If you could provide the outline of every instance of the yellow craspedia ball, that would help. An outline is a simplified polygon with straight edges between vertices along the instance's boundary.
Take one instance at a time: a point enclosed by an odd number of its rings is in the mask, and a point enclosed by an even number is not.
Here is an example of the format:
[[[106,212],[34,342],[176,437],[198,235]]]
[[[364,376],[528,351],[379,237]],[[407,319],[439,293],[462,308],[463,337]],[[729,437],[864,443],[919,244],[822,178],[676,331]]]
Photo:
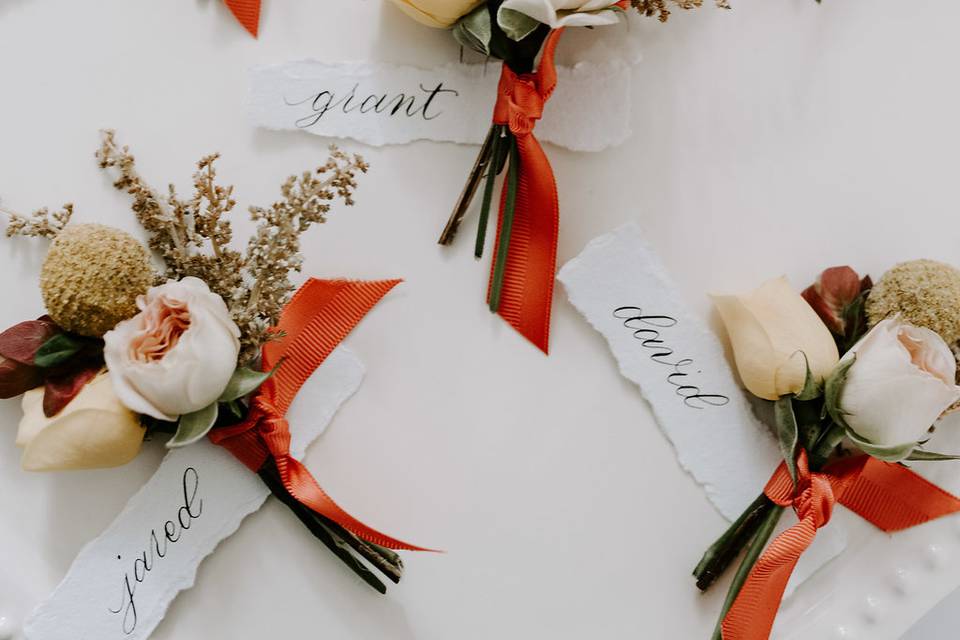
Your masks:
[[[916,260],[898,264],[883,275],[870,292],[866,304],[868,319],[871,326],[887,317],[899,314],[907,323],[926,328],[938,333],[949,345],[960,340],[960,270],[944,263],[930,260]]]
[[[147,249],[132,236],[118,229],[98,224],[69,225],[55,238],[43,264],[40,283],[44,303],[51,318],[60,326],[69,331],[87,336],[100,337],[121,321],[137,314],[136,298],[147,291],[154,282],[155,276]]]

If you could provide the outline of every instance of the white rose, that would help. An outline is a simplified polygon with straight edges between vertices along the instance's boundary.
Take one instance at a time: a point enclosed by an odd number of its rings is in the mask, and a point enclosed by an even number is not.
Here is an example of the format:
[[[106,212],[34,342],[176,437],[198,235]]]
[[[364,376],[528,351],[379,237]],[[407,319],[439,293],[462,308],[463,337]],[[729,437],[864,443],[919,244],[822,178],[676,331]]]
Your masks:
[[[139,452],[145,432],[136,415],[125,407],[117,398],[108,375],[102,374],[90,381],[57,415],[49,418],[44,415],[43,404],[44,388],[40,387],[24,394],[22,401],[23,414],[16,438],[17,445],[23,447],[22,467],[30,471],[42,471],[97,468],[119,466],[132,460]]]
[[[618,22],[617,12],[611,9],[617,0],[505,0],[499,8],[498,21],[504,22],[503,13],[511,11],[521,13],[537,21],[548,25],[553,29],[564,27],[597,26],[614,24]]]
[[[936,332],[905,323],[898,318],[889,318],[877,324],[840,362],[845,363],[857,357],[848,371],[845,383],[840,392],[838,403],[844,421],[859,437],[879,446],[898,446],[919,442],[946,409],[960,398],[960,388],[956,384],[956,359],[948,346]]]
[[[200,410],[214,403],[226,387],[237,365],[240,332],[221,297],[211,292],[205,282],[197,278],[189,277],[152,288],[136,301],[141,313],[120,323],[105,335],[105,360],[118,397],[131,410],[162,420],[175,421],[178,416]]]

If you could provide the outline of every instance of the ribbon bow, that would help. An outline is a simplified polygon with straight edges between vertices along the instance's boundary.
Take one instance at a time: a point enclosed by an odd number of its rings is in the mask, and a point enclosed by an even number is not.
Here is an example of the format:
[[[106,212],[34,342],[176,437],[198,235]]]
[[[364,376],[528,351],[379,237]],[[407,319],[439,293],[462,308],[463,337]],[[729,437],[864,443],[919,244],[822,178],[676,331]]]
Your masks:
[[[261,0],[224,0],[226,5],[240,23],[250,34],[256,38],[258,34],[258,29],[260,12]]]
[[[365,540],[392,549],[425,550],[372,529],[347,513],[324,492],[307,468],[290,454],[291,435],[285,415],[301,387],[333,350],[385,294],[401,281],[397,280],[363,282],[339,280],[330,281],[310,279],[294,296],[282,313],[277,327],[284,337],[267,343],[262,350],[262,371],[269,371],[281,364],[274,375],[263,384],[253,397],[248,417],[239,425],[211,430],[210,440],[228,450],[246,466],[256,472],[269,460],[273,459],[285,489],[302,504]]]
[[[835,503],[839,502],[885,532],[906,529],[960,510],[960,500],[901,465],[886,463],[865,455],[840,460],[819,473],[810,473],[806,452],[802,450],[797,459],[797,487],[782,463],[763,491],[769,499],[781,506],[792,506],[800,521],[773,540],[754,566],[736,599],[722,622],[722,637],[726,640],[764,640],[768,638],[787,583],[800,557],[813,541],[818,530],[829,522]]]
[[[516,139],[519,161],[519,174],[514,214],[508,239],[504,238],[504,213],[506,194],[502,197],[496,237],[495,255],[499,255],[501,242],[508,242],[497,313],[521,334],[546,353],[549,347],[549,332],[559,227],[559,208],[556,183],[549,160],[533,133],[533,129],[557,83],[557,75],[554,60],[555,50],[563,29],[555,29],[546,39],[538,68],[534,73],[516,74],[507,64],[503,64],[493,119],[494,124],[507,125]],[[494,273],[492,267],[488,296],[491,301],[494,286]]]

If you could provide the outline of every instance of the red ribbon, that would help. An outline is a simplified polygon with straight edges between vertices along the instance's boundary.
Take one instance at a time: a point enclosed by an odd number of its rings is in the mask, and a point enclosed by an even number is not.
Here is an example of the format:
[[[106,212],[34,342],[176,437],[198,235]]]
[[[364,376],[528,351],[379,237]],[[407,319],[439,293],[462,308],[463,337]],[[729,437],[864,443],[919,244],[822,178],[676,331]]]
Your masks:
[[[494,124],[507,125],[517,141],[519,156],[519,175],[513,224],[506,258],[498,313],[503,319],[544,352],[548,352],[551,308],[553,293],[559,225],[559,209],[556,184],[550,163],[533,133],[534,127],[556,85],[557,77],[554,59],[555,49],[563,30],[557,29],[548,34],[537,72],[517,75],[507,64],[503,64],[493,119]],[[494,255],[499,251],[505,200],[505,191],[501,201]],[[489,301],[493,280],[492,269],[488,296]]]
[[[253,398],[248,418],[239,425],[212,430],[210,439],[228,450],[255,473],[270,459],[274,461],[286,490],[301,503],[365,540],[393,549],[426,550],[383,534],[358,521],[342,509],[322,490],[306,467],[290,455],[290,433],[285,414],[301,387],[334,349],[384,295],[401,281],[397,280],[362,282],[358,281],[310,279],[296,294],[283,311],[277,327],[284,337],[267,343],[262,349],[262,371],[271,371],[282,361],[274,376],[263,384]]]
[[[258,30],[261,2],[261,0],[224,0],[226,5],[236,18],[247,31],[256,38],[258,34]]]
[[[892,532],[912,527],[960,510],[960,500],[901,465],[882,462],[869,456],[847,458],[830,465],[821,473],[810,473],[806,453],[802,451],[797,460],[798,483],[796,489],[783,463],[774,474],[763,492],[777,505],[793,507],[799,519],[798,523],[775,538],[754,566],[735,601],[722,622],[722,637],[726,640],[764,640],[768,638],[787,583],[799,558],[814,540],[817,530],[828,523],[835,503],[839,502],[885,532]]]

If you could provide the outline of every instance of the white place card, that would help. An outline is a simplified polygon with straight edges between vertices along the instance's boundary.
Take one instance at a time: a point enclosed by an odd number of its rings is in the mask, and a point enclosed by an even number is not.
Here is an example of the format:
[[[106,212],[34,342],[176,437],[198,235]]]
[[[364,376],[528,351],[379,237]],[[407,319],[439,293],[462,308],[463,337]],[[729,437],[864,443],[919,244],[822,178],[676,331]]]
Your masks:
[[[420,139],[473,144],[481,144],[489,128],[500,74],[499,63],[448,65],[429,70],[389,64],[301,61],[255,67],[250,70],[249,115],[254,125],[277,130],[301,130],[325,137],[348,138],[372,145],[404,144]],[[631,66],[622,60],[603,63],[582,63],[570,68],[558,67],[558,85],[536,130],[538,138],[576,151],[597,151],[623,142],[630,136]]]
[[[80,552],[63,581],[47,601],[41,604],[23,626],[26,640],[145,640],[153,631],[178,593],[193,586],[199,564],[220,542],[232,534],[247,515],[257,510],[271,493],[256,475],[241,464],[226,450],[206,441],[169,452],[156,472],[107,529]],[[336,349],[303,387],[288,413],[292,437],[291,452],[301,458],[308,444],[322,433],[338,409],[359,387],[364,373],[363,364],[350,352],[342,347]]]

